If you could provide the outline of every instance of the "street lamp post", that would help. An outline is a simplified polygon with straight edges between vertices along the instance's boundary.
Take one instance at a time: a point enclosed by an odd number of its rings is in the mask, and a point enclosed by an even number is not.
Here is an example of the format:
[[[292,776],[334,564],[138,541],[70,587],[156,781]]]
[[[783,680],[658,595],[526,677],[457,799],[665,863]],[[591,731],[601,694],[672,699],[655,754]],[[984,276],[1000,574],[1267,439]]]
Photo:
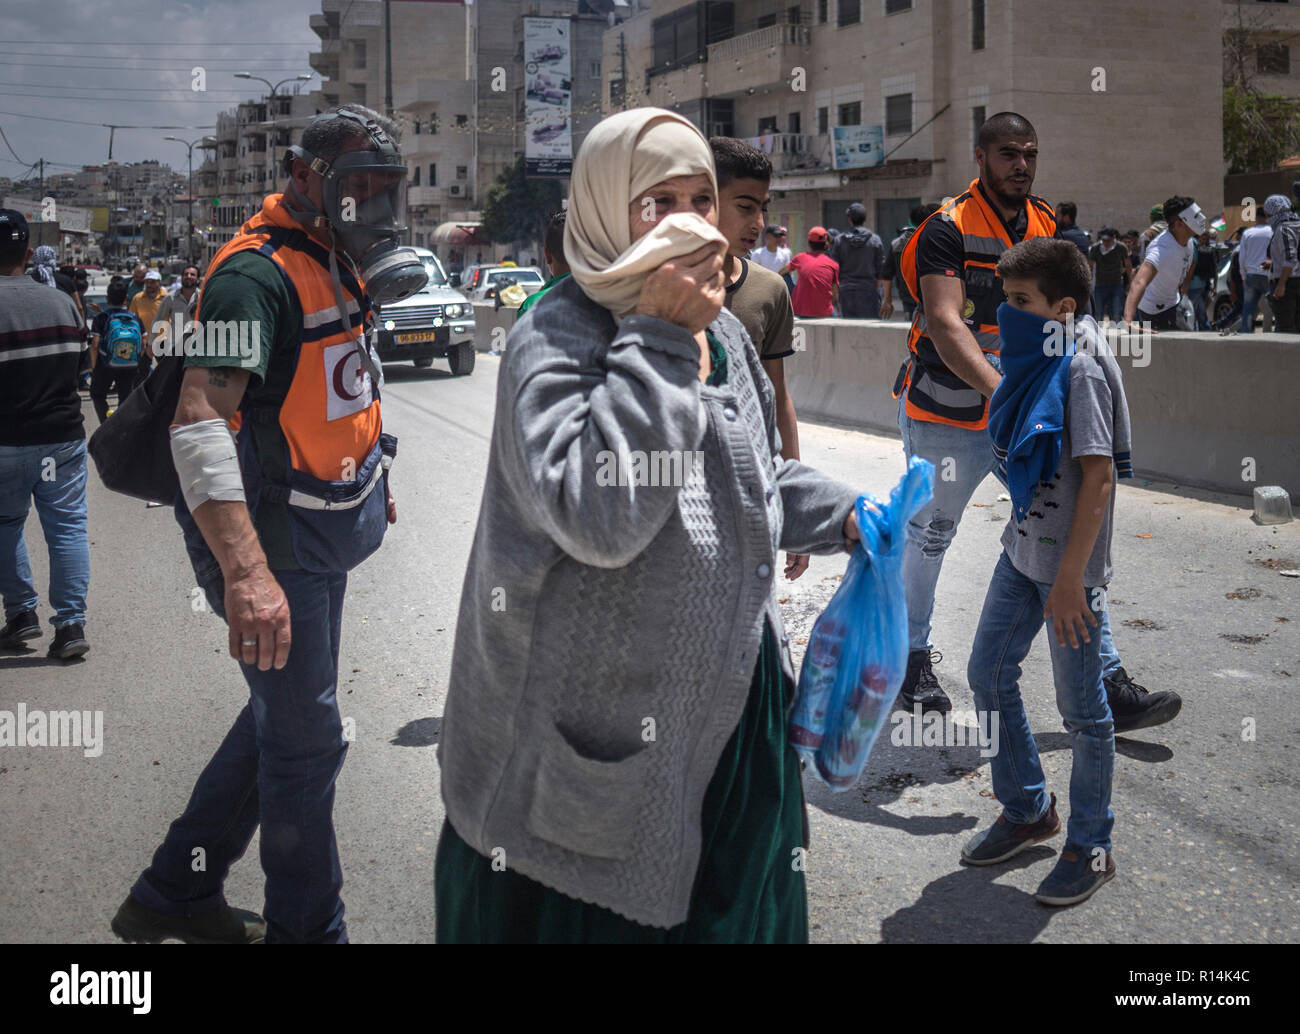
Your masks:
[[[255,80],[265,83],[268,87],[270,92],[270,99],[274,101],[278,88],[288,82],[312,80],[314,73],[303,73],[283,79],[273,84],[267,79],[244,72],[232,73],[235,78]],[[240,197],[243,197],[244,192],[241,185]]]
[[[195,264],[194,253],[194,230],[193,207],[194,200],[193,185],[192,151],[195,146],[201,144],[205,147],[215,146],[215,139],[206,136],[192,142],[188,142],[174,136],[168,136],[163,139],[181,143],[187,147],[188,179],[188,186],[189,236],[186,251],[190,266]],[[210,145],[209,140],[213,141]]]

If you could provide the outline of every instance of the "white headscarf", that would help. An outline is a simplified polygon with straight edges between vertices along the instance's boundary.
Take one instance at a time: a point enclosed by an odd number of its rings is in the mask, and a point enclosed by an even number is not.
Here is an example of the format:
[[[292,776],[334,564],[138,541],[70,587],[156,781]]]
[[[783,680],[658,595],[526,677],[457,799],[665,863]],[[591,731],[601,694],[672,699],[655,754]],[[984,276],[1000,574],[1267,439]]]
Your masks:
[[[683,117],[661,108],[638,108],[616,114],[599,122],[588,134],[574,163],[563,248],[574,279],[588,296],[621,318],[635,307],[646,278],[666,262],[692,252],[711,242],[728,243],[719,231],[696,213],[674,213],[661,220],[652,230],[633,243],[628,224],[628,207],[645,189],[675,176],[707,174],[716,194],[717,186],[711,149],[699,130]]]

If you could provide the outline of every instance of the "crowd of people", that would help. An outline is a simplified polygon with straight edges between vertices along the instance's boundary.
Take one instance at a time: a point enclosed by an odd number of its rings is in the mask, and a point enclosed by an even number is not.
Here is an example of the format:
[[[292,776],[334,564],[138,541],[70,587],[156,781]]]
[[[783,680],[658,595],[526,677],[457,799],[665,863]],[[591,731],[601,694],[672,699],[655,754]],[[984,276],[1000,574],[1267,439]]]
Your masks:
[[[801,461],[796,413],[784,378],[797,316],[913,314],[895,391],[904,454],[943,467],[932,498],[909,522],[903,569],[909,654],[897,706],[919,713],[949,712],[931,634],[939,574],[971,496],[990,472],[1006,483],[1012,505],[965,673],[979,709],[999,720],[1003,745],[990,762],[1000,814],[952,856],[955,864],[995,865],[1062,830],[1021,696],[1021,662],[1046,628],[1057,702],[1073,751],[1065,843],[1035,895],[1046,906],[1080,904],[1112,878],[1114,734],[1168,723],[1181,711],[1178,693],[1146,690],[1125,671],[1107,618],[1117,479],[1133,474],[1124,377],[1089,310],[1160,323],[1197,274],[1192,240],[1207,228],[1192,198],[1170,197],[1138,254],[1110,227],[1092,244],[1067,204],[1055,210],[1033,193],[1038,134],[1023,116],[1001,111],[979,128],[976,178],[944,205],[918,206],[888,248],[852,204],[845,234],[814,226],[797,256],[768,217],[771,158],[739,139],[705,137],[686,118],[658,108],[613,114],[589,132],[574,163],[568,209],[552,218],[543,249],[552,278],[513,325],[501,363],[487,474],[462,594],[438,756],[445,814],[433,876],[438,941],[807,941],[805,871],[790,860],[810,847],[800,765],[786,731],[796,680],[778,598],[778,552],[787,578],[799,578],[810,558],[856,549],[855,500],[872,486],[837,481]],[[347,750],[337,703],[341,619],[350,571],[376,551],[398,512],[389,473],[397,443],[383,426],[368,296],[382,303],[415,282],[392,221],[405,174],[391,123],[350,104],[316,117],[284,159],[285,184],[213,259],[199,295],[196,268],[170,298],[147,270],[110,286],[109,306],[91,328],[102,365],[94,406],[142,373],[131,336],[177,310],[218,322],[260,320],[263,349],[251,365],[204,352],[185,356],[167,441],[142,444],[169,453],[181,488],[173,503],[199,587],[228,628],[228,649],[248,686],[248,701],[111,923],[124,940],[346,942],[333,812],[334,786]],[[21,215],[0,211],[0,351],[16,374],[0,383],[0,580],[9,646],[40,635],[22,527],[34,498],[50,546],[56,656],[84,647],[86,451],[75,373],[86,335],[73,299],[22,275],[31,252]],[[223,882],[260,824],[265,914],[230,907]],[[678,457],[679,477],[607,479],[606,456]],[[1068,326],[1078,348],[1052,351],[1045,339]],[[1294,270],[1294,245],[1276,252],[1271,269]],[[38,477],[50,456],[58,476]]]

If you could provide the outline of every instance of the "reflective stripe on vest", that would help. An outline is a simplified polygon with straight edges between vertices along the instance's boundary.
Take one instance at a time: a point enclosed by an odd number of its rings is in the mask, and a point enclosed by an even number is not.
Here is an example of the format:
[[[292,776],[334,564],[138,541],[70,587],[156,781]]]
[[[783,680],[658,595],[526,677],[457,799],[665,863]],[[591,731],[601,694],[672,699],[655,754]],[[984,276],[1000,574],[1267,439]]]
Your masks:
[[[922,232],[929,219],[949,217],[962,235],[964,292],[969,314],[963,317],[974,339],[983,352],[996,354],[1001,350],[995,311],[1005,297],[995,268],[999,258],[1013,244],[1001,219],[984,198],[975,179],[962,194],[928,217],[908,239],[899,262],[899,272],[915,298],[922,298],[915,256]],[[907,340],[912,359],[900,392],[905,396],[905,411],[911,418],[973,429],[987,427],[987,400],[948,369],[930,337],[922,303],[916,310]],[[1024,238],[1056,235],[1055,215],[1047,204],[1032,194],[1027,201],[1027,225]]]
[[[364,334],[371,312],[364,290],[343,259],[338,262],[347,313],[346,324],[340,317],[331,283],[326,249],[306,235],[282,206],[280,193],[267,196],[260,213],[243,225],[239,234],[220,249],[209,267],[208,277],[232,254],[255,249],[272,260],[290,291],[297,296],[303,316],[299,347],[291,384],[279,412],[279,422],[293,468],[324,481],[351,481],[379,442],[381,419],[377,389],[362,366],[356,343]],[[231,425],[236,432],[240,424],[238,417]]]

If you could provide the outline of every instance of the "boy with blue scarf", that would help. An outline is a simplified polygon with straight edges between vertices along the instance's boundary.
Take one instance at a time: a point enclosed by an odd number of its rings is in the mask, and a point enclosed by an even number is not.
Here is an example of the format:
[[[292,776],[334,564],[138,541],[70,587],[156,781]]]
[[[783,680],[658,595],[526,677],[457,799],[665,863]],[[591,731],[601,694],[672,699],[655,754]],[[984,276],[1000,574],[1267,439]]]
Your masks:
[[[1055,794],[1049,794],[1019,690],[1020,665],[1045,621],[1048,626],[1057,702],[1073,748],[1067,840],[1055,867],[1039,887],[1035,898],[1046,905],[1071,905],[1087,899],[1116,873],[1111,851],[1114,726],[1103,682],[1097,629],[1112,571],[1110,554],[1116,476],[1131,477],[1129,416],[1118,365],[1091,316],[1085,316],[1091,274],[1082,253],[1068,240],[1029,238],[1005,252],[997,266],[1007,300],[998,310],[1003,378],[990,401],[988,425],[999,475],[1011,493],[1013,513],[1002,538],[1003,549],[986,597],[968,667],[968,677],[979,711],[997,712],[1003,746],[990,762],[994,791],[1004,810],[996,822],[965,845],[961,860],[974,866],[998,863],[1060,831]]]

